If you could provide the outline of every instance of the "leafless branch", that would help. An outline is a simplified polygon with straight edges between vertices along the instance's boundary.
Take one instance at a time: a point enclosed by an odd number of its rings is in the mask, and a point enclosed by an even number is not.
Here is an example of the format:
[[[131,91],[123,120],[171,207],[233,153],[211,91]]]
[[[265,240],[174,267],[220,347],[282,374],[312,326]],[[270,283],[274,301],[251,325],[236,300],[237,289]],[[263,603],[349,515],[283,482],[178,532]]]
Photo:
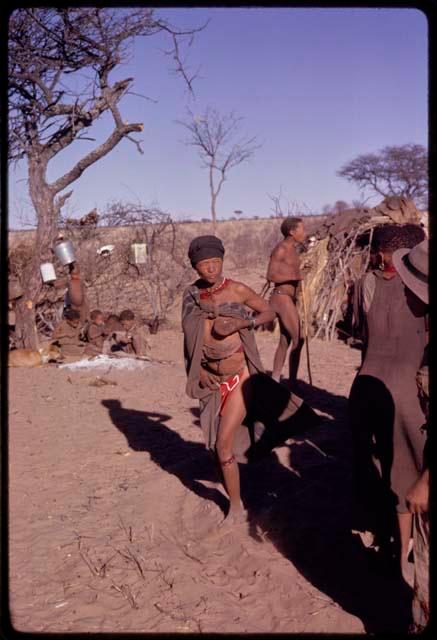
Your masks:
[[[214,227],[216,222],[216,201],[230,170],[238,165],[249,160],[260,146],[255,137],[242,137],[235,142],[243,117],[238,117],[232,112],[223,116],[215,109],[208,107],[201,116],[195,114],[188,108],[185,120],[176,121],[189,132],[184,144],[195,147],[200,158],[202,167],[207,169],[210,189],[212,219]]]

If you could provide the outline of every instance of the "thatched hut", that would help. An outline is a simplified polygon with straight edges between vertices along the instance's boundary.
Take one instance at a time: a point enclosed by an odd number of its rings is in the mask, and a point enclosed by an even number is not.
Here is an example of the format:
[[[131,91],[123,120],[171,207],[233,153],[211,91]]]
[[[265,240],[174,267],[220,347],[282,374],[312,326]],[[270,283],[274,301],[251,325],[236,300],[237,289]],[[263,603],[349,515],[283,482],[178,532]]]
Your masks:
[[[301,258],[302,269],[304,273],[303,292],[299,302],[301,317],[305,317],[307,335],[331,340],[338,335],[339,323],[344,319],[349,307],[349,298],[354,281],[363,275],[369,266],[371,246],[374,228],[384,224],[392,224],[421,223],[421,215],[412,201],[401,197],[386,199],[373,208],[348,209],[332,216],[315,232],[317,240]]]

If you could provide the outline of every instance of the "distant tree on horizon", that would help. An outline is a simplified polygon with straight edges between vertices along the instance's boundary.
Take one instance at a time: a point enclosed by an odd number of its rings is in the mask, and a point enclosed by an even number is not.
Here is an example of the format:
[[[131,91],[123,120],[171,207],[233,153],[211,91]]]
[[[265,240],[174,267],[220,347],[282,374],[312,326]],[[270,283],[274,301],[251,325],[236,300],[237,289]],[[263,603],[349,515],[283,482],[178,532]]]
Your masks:
[[[327,215],[339,213],[346,210],[355,207],[343,200],[337,200],[334,205],[326,204],[322,207],[321,211],[323,215]]]
[[[283,218],[284,217],[299,217],[312,215],[308,206],[304,203],[300,203],[295,200],[291,200],[282,193],[282,185],[278,195],[267,194],[273,205],[272,210],[275,217]]]
[[[428,192],[428,153],[424,146],[410,143],[410,144],[387,146],[383,148],[378,152],[359,155],[354,159],[341,167],[337,174],[356,184],[362,192],[366,191],[384,198],[392,196],[399,196],[411,199],[419,205],[427,206]]]
[[[235,167],[250,159],[261,145],[256,143],[256,137],[243,137],[236,139],[239,133],[242,117],[238,117],[233,113],[223,115],[211,107],[207,107],[202,115],[196,115],[188,108],[185,121],[176,121],[188,131],[188,137],[184,144],[195,147],[201,159],[201,166],[208,170],[210,194],[210,203],[213,232],[216,232],[217,217],[216,208],[217,199],[230,170]]]
[[[40,263],[51,259],[51,248],[55,239],[61,210],[73,191],[65,191],[91,166],[113,150],[122,140],[127,139],[142,153],[140,141],[131,135],[143,131],[143,123],[128,123],[120,112],[120,101],[132,89],[133,77],[114,81],[109,75],[130,57],[133,38],[164,33],[171,39],[171,50],[165,53],[172,56],[176,69],[191,89],[192,78],[188,76],[179,54],[180,37],[192,34],[197,30],[179,30],[157,16],[152,8],[59,7],[55,8],[18,8],[10,14],[8,40],[9,162],[27,161],[29,193],[36,214],[37,224],[34,253],[22,274],[21,281],[24,292],[16,307],[16,323],[20,346],[36,348],[38,343],[35,321],[35,307],[43,287],[39,270]],[[47,175],[50,162],[74,142],[81,140],[96,142],[89,130],[102,115],[111,117],[112,127],[106,139],[80,158],[62,175],[50,182]]]

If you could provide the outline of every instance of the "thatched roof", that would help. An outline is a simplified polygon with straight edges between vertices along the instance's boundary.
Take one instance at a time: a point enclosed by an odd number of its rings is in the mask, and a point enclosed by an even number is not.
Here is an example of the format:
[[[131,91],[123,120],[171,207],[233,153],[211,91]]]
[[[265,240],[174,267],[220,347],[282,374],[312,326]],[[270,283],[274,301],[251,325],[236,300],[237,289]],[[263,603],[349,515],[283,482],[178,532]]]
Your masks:
[[[420,213],[412,201],[404,198],[387,198],[375,207],[345,210],[329,218],[316,232],[317,241],[301,258],[301,264],[305,275],[303,284],[306,306],[306,316],[309,335],[331,339],[337,335],[336,326],[346,310],[348,290],[352,283],[365,273],[369,264],[371,243],[374,229],[383,224],[398,224],[413,223],[420,224],[421,220]],[[300,310],[303,315],[303,303]]]

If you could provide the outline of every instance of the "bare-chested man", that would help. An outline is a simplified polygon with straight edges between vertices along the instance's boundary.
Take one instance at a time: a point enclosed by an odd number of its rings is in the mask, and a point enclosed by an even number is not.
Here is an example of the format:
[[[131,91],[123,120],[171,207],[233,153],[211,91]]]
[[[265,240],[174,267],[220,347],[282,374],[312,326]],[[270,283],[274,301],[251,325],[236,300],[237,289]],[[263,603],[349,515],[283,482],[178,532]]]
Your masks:
[[[305,239],[306,235],[302,219],[297,217],[288,217],[281,223],[281,229],[284,239],[276,245],[271,254],[266,277],[269,282],[273,282],[274,286],[270,300],[270,305],[278,315],[280,327],[280,339],[274,358],[272,376],[274,380],[279,381],[290,343],[292,343],[289,362],[289,379],[291,385],[296,381],[301,349],[303,343],[300,333],[300,320],[296,304],[298,287],[302,278],[300,270],[299,259],[296,249],[296,243],[302,243]]]
[[[214,236],[200,236],[192,241],[189,250],[189,258],[200,278],[184,292],[182,315],[182,323],[184,334],[184,352],[188,378],[187,395],[200,400],[200,419],[208,450],[215,450],[223,475],[224,484],[230,499],[230,508],[226,521],[232,523],[242,522],[247,517],[241,504],[239,474],[237,459],[248,430],[242,424],[249,410],[254,412],[257,399],[252,392],[252,374],[257,380],[265,378],[268,384],[278,386],[264,373],[256,346],[253,329],[257,326],[271,322],[276,315],[267,301],[246,285],[222,276],[224,248],[220,239]],[[294,415],[302,405],[302,400],[288,393],[285,402],[289,417]],[[271,388],[264,395],[270,410],[275,402]],[[248,313],[247,308],[254,311],[256,315]]]

